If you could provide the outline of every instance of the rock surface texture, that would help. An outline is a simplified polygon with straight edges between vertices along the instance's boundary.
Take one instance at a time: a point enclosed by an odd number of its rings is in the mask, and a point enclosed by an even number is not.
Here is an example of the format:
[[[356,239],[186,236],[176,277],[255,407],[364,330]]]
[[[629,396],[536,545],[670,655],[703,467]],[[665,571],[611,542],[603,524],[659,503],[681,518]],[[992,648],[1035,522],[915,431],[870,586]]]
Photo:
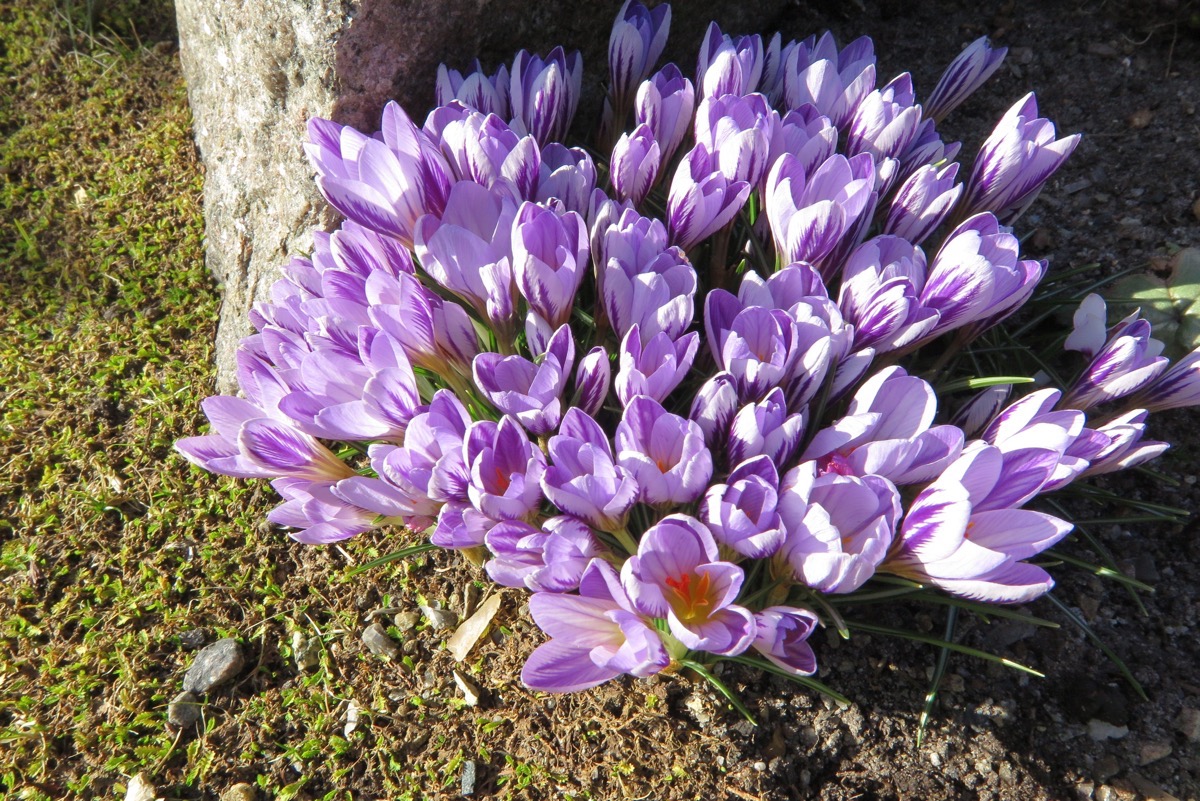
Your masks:
[[[204,195],[208,267],[225,289],[216,349],[220,391],[234,390],[234,356],[239,339],[251,331],[246,314],[254,300],[264,297],[289,255],[309,251],[313,227],[331,228],[336,220],[319,195],[302,146],[309,117],[326,116],[369,132],[377,129],[380,111],[388,99],[397,99],[420,120],[432,103],[437,64],[463,69],[477,56],[489,70],[510,59],[521,46],[544,55],[555,45],[583,51],[585,93],[576,119],[580,130],[592,130],[598,114],[607,73],[606,53],[609,32],[620,3],[578,4],[565,13],[562,3],[491,0],[464,2],[430,0],[176,0],[181,53],[194,119],[195,135],[206,171]],[[685,15],[677,2],[665,60],[675,60],[688,75],[708,20],[716,20],[726,32],[774,31],[791,3],[781,0],[745,4],[728,0],[689,3]]]

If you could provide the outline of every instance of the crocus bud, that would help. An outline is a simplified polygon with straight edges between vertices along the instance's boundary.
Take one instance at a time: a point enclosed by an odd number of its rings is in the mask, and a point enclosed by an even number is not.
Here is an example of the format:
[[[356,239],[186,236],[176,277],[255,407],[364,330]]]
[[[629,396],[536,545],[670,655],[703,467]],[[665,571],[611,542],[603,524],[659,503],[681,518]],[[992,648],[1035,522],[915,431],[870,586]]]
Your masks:
[[[637,123],[649,125],[660,148],[662,164],[668,164],[690,129],[695,106],[694,88],[674,64],[668,64],[639,87],[636,99],[635,118]]]
[[[807,261],[816,262],[831,252],[843,236],[865,211],[874,188],[874,174],[871,157],[866,153],[849,160],[840,155],[831,156],[809,177],[796,157],[786,154],[773,165],[767,179],[765,208],[775,238],[777,251],[785,262]]]
[[[607,396],[611,379],[611,367],[606,350],[600,345],[591,350],[580,360],[575,377],[575,394],[571,405],[576,406],[589,415],[595,415],[600,411]]]
[[[980,37],[963,50],[946,69],[925,104],[925,117],[939,123],[943,119],[981,86],[1000,66],[1007,52],[1007,48],[992,48],[986,37]]]
[[[768,164],[772,165],[786,153],[794,156],[802,166],[805,175],[811,174],[823,163],[836,152],[838,132],[829,119],[821,114],[812,105],[806,105],[788,112],[781,119],[772,142]]]
[[[650,10],[640,2],[626,0],[618,14],[611,33],[608,48],[610,91],[618,123],[624,119],[628,106],[639,84],[646,79],[661,55],[669,32],[671,14],[670,5],[663,3]]]
[[[742,407],[734,417],[729,427],[728,462],[731,467],[757,456],[765,456],[775,465],[781,468],[788,464],[796,454],[804,431],[804,416],[800,414],[789,415],[783,392],[777,388],[769,393],[762,401]]]
[[[765,53],[761,37],[756,35],[733,38],[722,33],[716,23],[711,22],[700,48],[697,72],[697,86],[703,97],[719,97],[726,94],[745,95],[755,91],[758,87],[762,77]]]
[[[846,129],[855,110],[862,99],[875,88],[876,71],[873,44],[868,37],[860,37],[839,52],[832,34],[827,32],[818,40],[808,39],[790,48],[781,65],[783,105],[788,109],[796,109],[810,103],[822,114],[830,118],[838,129]]]
[[[1085,410],[1096,404],[1124,397],[1148,386],[1167,369],[1168,359],[1159,355],[1163,349],[1163,343],[1151,337],[1151,327],[1148,321],[1139,318],[1136,313],[1115,327],[1105,346],[1092,361],[1062,401],[1061,406],[1065,408]]]
[[[699,425],[710,448],[717,453],[722,452],[728,439],[731,424],[739,408],[737,386],[734,378],[729,372],[720,372],[709,379],[698,390],[688,417]]]
[[[641,124],[631,133],[622,134],[614,147],[610,163],[610,178],[615,193],[620,200],[630,202],[635,206],[640,205],[655,183],[660,165],[660,145],[655,141],[649,125]]]
[[[643,343],[639,327],[635,324],[629,331],[622,342],[619,356],[620,364],[616,380],[617,395],[622,404],[627,406],[635,396],[648,396],[661,403],[686,376],[692,364],[699,345],[699,335],[695,332],[686,334],[675,342],[665,333],[661,332],[650,337]]]
[[[493,114],[506,120],[510,115],[509,101],[510,79],[506,66],[501,65],[493,76],[486,75],[478,59],[472,63],[472,68],[465,76],[456,70],[447,68],[445,64],[439,64],[435,88],[437,106],[447,106],[455,100],[483,114]]]
[[[563,324],[549,341],[543,358],[536,365],[518,355],[503,357],[499,353],[487,352],[479,354],[474,360],[473,375],[476,385],[501,412],[511,415],[536,437],[552,433],[557,427],[562,416],[561,397],[574,362],[574,343],[569,327]]]
[[[542,145],[563,140],[569,128],[577,107],[582,83],[582,60],[578,50],[568,54],[560,47],[555,47],[545,60],[522,49],[515,58],[511,72],[510,99],[513,117],[512,126],[520,134],[530,133]]]
[[[745,96],[724,95],[717,98],[705,97],[699,105],[694,125],[696,142],[716,157],[718,168],[729,182],[745,181],[753,185],[759,184],[767,168],[771,145],[779,125],[779,114],[769,107],[764,95],[754,93]]]
[[[926,165],[918,169],[900,186],[892,200],[885,219],[882,232],[904,238],[914,245],[919,245],[943,222],[954,207],[963,190],[963,186],[955,182],[959,165],[952,163],[939,169],[931,165]]]
[[[533,203],[525,203],[520,208],[513,223],[512,239],[513,255],[513,270],[517,286],[531,309],[544,319],[551,328],[558,328],[569,321],[579,287],[590,264],[588,234],[583,218],[574,212],[560,213]]]
[[[982,146],[976,159],[963,201],[964,215],[987,210],[994,212],[1003,224],[1011,225],[1033,201],[1051,175],[1059,169],[1078,144],[1081,135],[1077,134],[1055,140],[1055,125],[1048,120],[1038,117],[1036,97],[1030,92],[1008,111]]]
[[[672,181],[668,199],[668,227],[672,242],[685,250],[690,249],[731,222],[748,198],[752,187],[745,181],[730,182],[721,172],[716,154],[711,154],[702,144],[697,144],[679,166]]]

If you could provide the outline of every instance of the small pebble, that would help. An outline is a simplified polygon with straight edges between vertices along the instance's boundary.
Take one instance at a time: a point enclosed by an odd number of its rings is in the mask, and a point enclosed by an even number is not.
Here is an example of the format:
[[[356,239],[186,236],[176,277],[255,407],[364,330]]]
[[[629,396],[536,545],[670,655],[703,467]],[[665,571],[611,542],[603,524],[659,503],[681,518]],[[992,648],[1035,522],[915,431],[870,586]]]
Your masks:
[[[388,634],[382,625],[378,623],[372,623],[363,630],[361,638],[367,649],[373,654],[390,659],[395,658],[399,653],[400,649],[398,644]]]
[[[302,671],[309,671],[315,669],[320,664],[320,644],[318,639],[306,637],[303,632],[297,630],[292,632],[291,643],[292,652],[298,668]]]
[[[1094,777],[1097,782],[1102,784],[1110,778],[1118,773],[1120,769],[1120,765],[1114,756],[1110,755],[1106,755],[1095,763],[1093,770]]]
[[[474,707],[478,705],[480,697],[480,690],[478,685],[457,670],[453,670],[452,672],[455,683],[462,692],[464,696],[467,706]]]
[[[144,774],[138,774],[129,783],[125,797],[125,801],[154,801],[157,795],[154,787],[145,776]]]
[[[167,715],[168,724],[181,729],[192,726],[200,717],[201,709],[198,697],[193,693],[185,691],[175,696],[168,706]]]
[[[395,615],[393,620],[396,627],[401,633],[406,633],[415,629],[420,619],[420,614],[414,610],[408,610]]]
[[[241,645],[235,639],[227,638],[218,641],[206,647],[198,653],[192,665],[184,676],[183,690],[200,695],[232,679],[244,667],[244,657]]]
[[[450,610],[440,609],[423,605],[418,608],[434,630],[441,630],[447,628],[453,628],[456,624],[458,619],[456,614]]]
[[[1093,718],[1087,723],[1089,736],[1093,739],[1098,741],[1122,739],[1129,734],[1129,728],[1126,726],[1117,726],[1099,719]]]
[[[460,791],[461,795],[466,796],[474,795],[475,791],[477,766],[474,760],[466,760],[463,764],[460,786]]]
[[[255,801],[257,794],[254,786],[248,783],[238,783],[228,788],[221,796],[221,801]]]
[[[1175,723],[1176,729],[1180,732],[1191,742],[1195,743],[1200,742],[1200,710],[1192,708],[1184,708],[1177,717]]]
[[[1151,741],[1143,744],[1139,751],[1139,766],[1144,766],[1160,760],[1170,755],[1174,751],[1170,743],[1163,741]]]
[[[753,769],[757,772],[765,772],[768,766],[765,762],[761,761],[757,761],[752,765]]]

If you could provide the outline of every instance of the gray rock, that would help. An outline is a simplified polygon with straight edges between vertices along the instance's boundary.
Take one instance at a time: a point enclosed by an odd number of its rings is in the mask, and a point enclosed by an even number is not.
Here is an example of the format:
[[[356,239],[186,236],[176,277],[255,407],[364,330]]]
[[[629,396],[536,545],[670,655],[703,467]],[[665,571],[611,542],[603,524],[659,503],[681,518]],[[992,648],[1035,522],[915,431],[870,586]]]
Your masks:
[[[405,633],[415,629],[420,620],[420,616],[418,612],[414,610],[409,610],[395,614],[393,621],[396,627],[400,632]]]
[[[1195,743],[1200,742],[1200,709],[1190,708],[1183,708],[1177,718],[1175,722],[1176,729],[1183,734],[1190,742]]]
[[[201,695],[233,678],[244,667],[244,657],[241,645],[231,637],[218,641],[206,647],[198,653],[192,665],[184,676],[183,687],[185,691]]]
[[[257,797],[257,793],[253,785],[246,783],[238,783],[228,788],[221,796],[221,801],[254,801]]]
[[[1139,750],[1139,758],[1138,762],[1139,766],[1145,766],[1165,758],[1173,753],[1173,749],[1170,743],[1166,741],[1150,741],[1142,744]]]
[[[430,0],[176,0],[182,65],[193,114],[195,135],[205,167],[204,205],[207,266],[225,288],[216,348],[221,392],[234,388],[235,349],[239,339],[251,331],[246,315],[253,301],[264,299],[282,264],[294,253],[311,250],[313,226],[329,230],[336,220],[319,195],[303,149],[308,118],[322,115],[371,133],[378,129],[381,110],[386,100],[397,99],[420,123],[432,104],[437,65],[441,60],[460,70],[478,56],[489,69],[512,61],[515,50],[523,47],[545,55],[555,44],[583,50],[586,89],[577,118],[582,130],[597,120],[606,68],[607,40],[618,4],[575,4],[568,15],[552,4],[507,0],[472,3]],[[675,60],[690,74],[707,20],[718,19],[724,31],[743,32],[766,30],[790,3],[786,0],[746,3],[735,0],[696,0],[685,14],[676,11],[664,61]]]
[[[168,706],[167,715],[168,723],[178,728],[186,728],[191,726],[200,718],[201,708],[198,697],[194,693],[185,691],[175,696]]]
[[[460,787],[460,791],[461,795],[466,796],[474,795],[477,778],[477,766],[475,761],[471,760],[467,760],[463,763]]]
[[[440,609],[434,607],[422,605],[419,609],[430,625],[435,631],[448,628],[452,628],[456,625],[458,618],[456,614],[450,610]]]
[[[139,773],[128,784],[125,797],[125,801],[154,801],[157,796],[156,790],[144,774]]]
[[[189,650],[195,650],[202,647],[208,639],[208,632],[204,629],[198,628],[184,631],[179,634],[180,643],[183,648]]]
[[[373,623],[364,629],[361,638],[364,644],[371,653],[390,659],[398,656],[400,648],[396,641],[390,637],[382,625],[378,623]]]

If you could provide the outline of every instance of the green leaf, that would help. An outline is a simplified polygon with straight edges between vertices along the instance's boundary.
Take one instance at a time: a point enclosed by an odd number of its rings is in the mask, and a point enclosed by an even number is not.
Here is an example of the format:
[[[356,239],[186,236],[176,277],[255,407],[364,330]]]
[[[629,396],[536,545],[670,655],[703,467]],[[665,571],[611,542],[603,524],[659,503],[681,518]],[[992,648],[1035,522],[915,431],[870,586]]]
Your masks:
[[[999,385],[1012,385],[1033,383],[1034,379],[1030,377],[1018,376],[995,376],[993,377],[976,377],[959,379],[943,385],[938,389],[945,392],[955,392],[965,390],[977,390]]]
[[[388,554],[353,568],[347,572],[347,576],[351,577],[362,573],[366,571],[389,563],[398,560],[418,555],[439,548],[437,546],[427,542],[408,547]]]
[[[921,642],[1000,664],[1005,666],[1043,679],[1045,675],[1034,669],[1003,657],[980,650],[909,630],[851,621],[846,621],[850,630],[896,637]]]
[[[744,656],[727,657],[726,660],[740,664],[765,672],[785,678],[829,697],[837,703],[848,706],[853,703],[850,699],[816,679],[791,673],[764,659]]]
[[[1069,620],[1082,630],[1087,638],[1093,642],[1112,662],[1135,691],[1142,699],[1148,701],[1148,697],[1140,684],[1123,661],[1095,634],[1086,621],[1051,593],[1046,593],[1046,597],[1067,616]]]
[[[679,661],[681,665],[694,671],[705,679],[732,704],[739,713],[754,726],[758,725],[756,720],[750,711],[731,689],[730,689],[703,665],[693,660],[684,659]]]

